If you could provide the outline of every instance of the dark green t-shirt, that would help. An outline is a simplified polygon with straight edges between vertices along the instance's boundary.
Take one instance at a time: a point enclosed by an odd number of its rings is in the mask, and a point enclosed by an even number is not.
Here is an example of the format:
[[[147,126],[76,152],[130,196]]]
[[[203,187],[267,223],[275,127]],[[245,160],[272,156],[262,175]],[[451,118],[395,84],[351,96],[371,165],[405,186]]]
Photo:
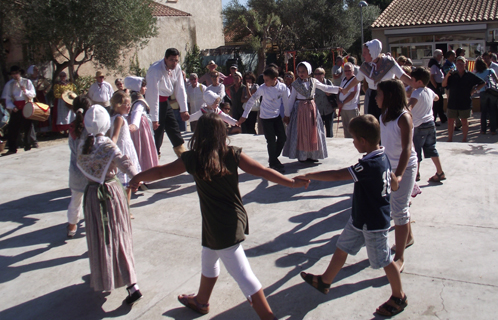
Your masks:
[[[238,166],[242,149],[237,147],[229,147],[234,153],[229,152],[225,160],[225,165],[230,173],[222,177],[218,176],[212,177],[211,181],[201,180],[196,173],[196,159],[193,151],[184,152],[181,157],[188,173],[192,174],[196,183],[197,190],[200,202],[200,206],[202,218],[202,245],[214,250],[218,250],[227,248],[245,240],[245,234],[248,234],[248,217],[243,205],[238,186]]]

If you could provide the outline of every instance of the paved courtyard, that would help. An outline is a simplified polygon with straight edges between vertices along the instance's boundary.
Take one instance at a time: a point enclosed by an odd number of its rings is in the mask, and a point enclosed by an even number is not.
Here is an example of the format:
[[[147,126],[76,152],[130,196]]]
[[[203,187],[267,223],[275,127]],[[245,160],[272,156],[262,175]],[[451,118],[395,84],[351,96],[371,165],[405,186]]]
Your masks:
[[[105,295],[89,289],[89,268],[84,221],[80,222],[77,236],[71,240],[66,239],[66,211],[70,198],[70,191],[67,186],[69,150],[66,144],[57,144],[0,159],[0,268],[0,319],[100,319],[105,318],[140,319],[257,319],[256,315],[224,267],[211,299],[211,313],[202,317],[181,306],[176,299],[178,294],[196,292],[200,277],[200,250],[201,220],[198,201],[192,177],[186,174],[151,184],[149,190],[136,192],[132,200],[134,248],[139,284],[145,297],[131,309],[121,303],[126,295],[124,287]],[[416,244],[406,251],[406,265],[402,280],[410,305],[396,319],[495,319],[498,312],[498,217],[497,213],[498,150],[494,136],[475,137],[488,143],[437,142],[447,180],[440,184],[425,182],[436,171],[429,159],[422,162],[420,186],[423,193],[412,200],[413,226]],[[241,172],[240,189],[250,220],[250,234],[243,244],[254,272],[263,285],[266,296],[278,319],[375,319],[374,310],[390,296],[390,288],[383,271],[370,269],[365,249],[355,256],[349,257],[328,295],[322,295],[303,282],[299,275],[302,270],[318,274],[325,269],[335,248],[336,241],[350,214],[353,183],[312,182],[308,190],[285,188]],[[316,165],[307,165],[281,157],[289,176],[319,170],[341,168],[354,164],[360,156],[354,148],[350,139],[327,139],[329,158]],[[267,159],[265,140],[262,136],[240,135],[231,138],[231,144],[243,147],[244,152],[266,165]],[[162,150],[162,164],[174,159],[171,146],[166,142]]]

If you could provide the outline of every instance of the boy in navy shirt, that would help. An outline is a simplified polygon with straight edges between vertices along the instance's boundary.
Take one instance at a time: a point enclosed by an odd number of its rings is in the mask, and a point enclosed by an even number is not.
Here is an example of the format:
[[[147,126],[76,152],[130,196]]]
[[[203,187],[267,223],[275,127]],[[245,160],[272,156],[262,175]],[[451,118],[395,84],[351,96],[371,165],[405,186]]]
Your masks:
[[[376,313],[385,316],[392,316],[402,312],[407,305],[407,298],[402,289],[400,271],[393,261],[388,241],[388,233],[390,226],[390,208],[389,201],[391,189],[395,191],[398,187],[397,180],[391,171],[391,167],[388,159],[384,152],[384,148],[380,146],[380,127],[376,118],[371,115],[364,115],[352,119],[349,125],[349,131],[353,137],[353,144],[359,152],[367,154],[358,163],[348,168],[319,172],[309,173],[299,177],[305,179],[328,181],[348,180],[352,179],[355,183],[353,196],[352,215],[337,242],[337,248],[326,271],[320,276],[302,272],[301,277],[309,284],[322,293],[327,294],[334,279],[346,261],[348,254],[354,255],[365,245],[372,269],[384,268],[392,290],[392,295],[389,300],[376,309]]]

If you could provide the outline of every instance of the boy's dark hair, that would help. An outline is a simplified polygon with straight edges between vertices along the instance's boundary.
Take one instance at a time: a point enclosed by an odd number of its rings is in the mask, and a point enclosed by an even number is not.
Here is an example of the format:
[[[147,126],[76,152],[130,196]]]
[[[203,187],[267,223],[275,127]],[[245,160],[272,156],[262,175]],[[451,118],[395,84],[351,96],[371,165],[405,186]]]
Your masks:
[[[362,138],[366,140],[370,145],[375,146],[380,143],[380,126],[378,120],[373,115],[367,114],[353,118],[350,122],[348,129],[351,134],[355,136],[355,138]]]
[[[222,101],[219,106],[221,110],[222,109],[224,108],[222,107],[227,107],[225,106],[231,107],[231,103],[228,101]]]
[[[269,63],[271,64],[268,64],[266,68],[274,68],[278,70],[278,65],[274,63]]]
[[[165,54],[165,58],[168,58],[170,56],[178,56],[180,55],[179,51],[175,48],[170,48],[166,50]]]
[[[278,72],[276,68],[271,67],[264,70],[263,75],[266,76],[271,77],[269,78],[274,79],[278,77]]]
[[[490,58],[490,53],[489,52],[485,52],[482,54],[482,58],[483,57],[489,56]]]
[[[416,80],[417,81],[423,81],[421,82],[425,85],[423,86],[427,86],[430,80],[430,73],[426,68],[422,67],[417,67],[416,69],[411,72],[410,76]]]

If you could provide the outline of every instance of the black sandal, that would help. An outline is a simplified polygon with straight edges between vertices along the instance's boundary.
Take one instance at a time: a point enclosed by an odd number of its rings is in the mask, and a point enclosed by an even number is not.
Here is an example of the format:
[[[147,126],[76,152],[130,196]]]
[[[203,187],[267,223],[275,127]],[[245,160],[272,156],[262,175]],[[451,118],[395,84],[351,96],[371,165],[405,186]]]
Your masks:
[[[304,281],[319,291],[324,294],[326,294],[329,292],[331,284],[327,284],[322,281],[322,277],[320,276],[316,276],[312,274],[303,272],[301,272],[301,276]],[[313,282],[314,277],[318,278],[317,279],[317,283]]]
[[[391,317],[400,313],[407,307],[408,303],[406,293],[404,297],[405,298],[397,298],[393,296],[391,296],[389,300],[383,304],[378,308],[377,307],[376,313],[382,316]]]
[[[427,181],[432,182],[438,183],[444,180],[446,180],[446,178],[444,172],[443,172],[440,174],[439,175],[436,171],[435,176],[433,176]]]

